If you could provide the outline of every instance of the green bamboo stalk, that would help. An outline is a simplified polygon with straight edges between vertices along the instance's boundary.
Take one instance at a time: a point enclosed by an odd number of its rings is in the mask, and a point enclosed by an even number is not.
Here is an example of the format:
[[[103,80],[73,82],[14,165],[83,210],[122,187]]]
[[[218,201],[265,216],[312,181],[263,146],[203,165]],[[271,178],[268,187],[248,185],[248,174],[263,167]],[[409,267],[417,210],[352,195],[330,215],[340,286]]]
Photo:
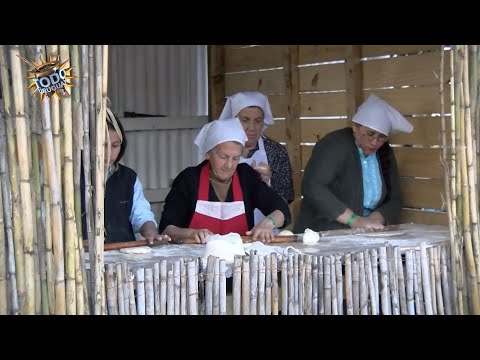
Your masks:
[[[0,109],[0,180],[3,203],[3,215],[7,247],[8,251],[7,256],[7,276],[9,287],[10,303],[9,301],[10,314],[19,314],[19,308],[17,290],[17,286],[15,262],[13,231],[10,193],[9,178],[9,171],[7,161],[7,143],[5,125],[5,112],[3,106]],[[2,55],[1,50],[0,51],[0,55]]]
[[[20,54],[18,45],[12,45],[10,49],[10,55],[14,101],[16,132],[16,136],[19,164],[21,202],[23,219],[22,224],[24,231],[25,277],[25,288],[26,292],[24,314],[35,314],[35,269],[33,249],[33,211],[32,207],[30,175],[28,155],[29,153],[27,127],[24,111],[24,102],[22,77],[26,75],[22,73]]]
[[[8,299],[7,292],[7,266],[6,259],[7,261],[6,252],[6,244],[5,227],[3,207],[3,196],[0,190],[0,315],[8,315],[7,300]],[[4,122],[3,121],[3,117],[0,113],[0,121]],[[0,141],[4,142],[3,141],[3,137]]]
[[[72,103],[70,95],[64,95],[60,103],[61,117],[61,123],[63,131],[62,143],[63,147],[62,159],[63,163],[63,179],[64,221],[65,261],[66,299],[66,307],[67,315],[76,315],[76,289],[75,256],[75,250],[77,242],[76,233],[73,172],[73,158]],[[64,63],[69,58],[69,45],[60,45],[60,57]],[[65,69],[69,68],[68,64]]]
[[[70,63],[73,68],[75,79],[70,80],[74,86],[71,89],[72,96],[73,126],[73,172],[76,231],[75,262],[76,283],[77,309],[77,314],[85,315],[84,279],[82,269],[85,267],[83,249],[82,225],[81,212],[81,189],[80,185],[81,163],[81,151],[83,148],[83,128],[80,98],[80,84],[78,80],[80,72],[79,55],[79,50],[78,45],[70,45]]]

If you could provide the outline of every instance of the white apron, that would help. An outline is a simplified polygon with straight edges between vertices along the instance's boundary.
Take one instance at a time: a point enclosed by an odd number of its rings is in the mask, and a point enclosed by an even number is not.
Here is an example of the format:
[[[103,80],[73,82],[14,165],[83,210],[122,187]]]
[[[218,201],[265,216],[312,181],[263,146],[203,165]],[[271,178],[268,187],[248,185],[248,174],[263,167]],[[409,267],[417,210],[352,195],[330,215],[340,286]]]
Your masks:
[[[261,162],[268,165],[268,160],[267,155],[265,150],[263,138],[262,139],[261,135],[258,141],[259,149],[255,151],[252,157],[247,159],[242,156],[239,163],[246,163],[251,166],[253,161],[255,161],[257,165]],[[263,220],[265,216],[259,209],[255,208],[254,211],[254,225],[256,225]],[[281,231],[278,229],[274,229],[274,234],[276,235]],[[268,186],[271,185],[269,180]]]

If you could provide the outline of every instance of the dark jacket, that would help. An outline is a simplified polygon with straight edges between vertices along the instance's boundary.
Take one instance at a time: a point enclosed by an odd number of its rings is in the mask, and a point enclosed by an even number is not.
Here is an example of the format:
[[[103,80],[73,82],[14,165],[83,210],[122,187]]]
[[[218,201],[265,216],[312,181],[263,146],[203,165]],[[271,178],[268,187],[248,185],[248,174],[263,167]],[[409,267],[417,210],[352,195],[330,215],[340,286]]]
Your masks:
[[[316,143],[311,156],[306,166],[302,183],[302,192],[303,198],[299,214],[294,229],[294,233],[302,233],[307,228],[317,231],[332,229],[348,228],[349,227],[334,220],[348,208],[358,215],[363,215],[363,185],[362,170],[358,151],[353,134],[352,128],[348,127],[330,133]],[[377,151],[376,155],[380,166],[382,181],[382,193],[378,207],[373,211],[379,211],[385,219],[387,224],[396,223],[401,207],[401,192],[396,161],[393,150],[386,141]]]

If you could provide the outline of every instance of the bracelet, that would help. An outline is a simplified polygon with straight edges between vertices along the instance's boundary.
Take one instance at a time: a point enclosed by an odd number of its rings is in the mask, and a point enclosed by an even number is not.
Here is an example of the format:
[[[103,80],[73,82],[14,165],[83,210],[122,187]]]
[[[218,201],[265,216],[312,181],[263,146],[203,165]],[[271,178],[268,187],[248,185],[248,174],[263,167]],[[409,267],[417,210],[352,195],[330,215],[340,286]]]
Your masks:
[[[346,222],[346,226],[347,225],[351,227],[352,224],[358,216],[354,213],[352,213],[349,217]]]
[[[273,224],[273,228],[275,228],[276,224],[276,223],[273,217],[269,215],[270,216],[266,216],[265,218],[271,220]]]

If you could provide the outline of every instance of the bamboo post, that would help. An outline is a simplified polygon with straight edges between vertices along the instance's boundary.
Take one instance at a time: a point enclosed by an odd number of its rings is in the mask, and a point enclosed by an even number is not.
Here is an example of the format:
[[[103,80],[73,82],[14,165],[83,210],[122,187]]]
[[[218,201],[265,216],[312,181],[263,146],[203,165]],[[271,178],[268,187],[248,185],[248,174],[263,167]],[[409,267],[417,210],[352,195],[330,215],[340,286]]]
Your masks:
[[[271,294],[271,315],[278,315],[279,305],[278,307],[279,296],[278,283],[277,258],[276,254],[270,254],[271,274],[271,284],[272,289]],[[283,285],[283,265],[282,267],[282,287]],[[286,267],[285,269],[285,280],[286,278]],[[282,262],[283,264],[283,257]]]
[[[128,279],[129,299],[129,311],[130,315],[137,315],[136,302],[135,292],[134,288],[135,288],[134,284],[135,278],[132,271],[131,267],[127,264],[127,273],[126,278]]]
[[[251,261],[250,262],[250,311],[249,315],[257,315],[257,305],[258,283],[258,255],[252,253],[250,256]]]
[[[387,260],[389,276],[390,295],[392,304],[392,315],[400,315],[399,299],[397,274],[396,267],[396,260],[393,246],[387,246]]]
[[[289,287],[290,277],[289,270],[288,259],[287,255],[282,257],[281,266],[281,293],[282,291],[281,299],[282,303],[281,304],[281,314],[286,316],[289,312],[289,298],[288,293],[290,288]]]
[[[121,268],[123,284],[123,292],[124,314],[126,315],[130,315],[129,298],[129,281],[130,277],[129,275],[128,266],[126,262],[122,262],[121,264]]]
[[[196,264],[194,260],[190,260],[188,263],[187,274],[188,272],[188,283],[187,281],[188,288],[188,315],[198,315],[197,302],[197,291],[196,287],[197,283],[196,276],[197,269],[196,268]]]
[[[5,128],[4,108],[0,108],[0,179],[2,198],[2,202],[0,212],[0,231],[1,239],[5,239],[2,246],[6,246],[6,273],[10,290],[9,294],[10,314],[19,315],[19,306],[17,294],[17,286],[15,260],[13,232],[12,215],[12,205],[10,200],[9,171],[7,161],[7,142]],[[0,76],[3,76],[3,63],[2,65],[3,51],[1,44],[0,47]],[[2,234],[3,227],[5,230],[5,234]],[[5,298],[5,307],[8,301]],[[5,290],[7,296],[7,287]],[[3,263],[0,260],[0,265]]]
[[[292,315],[296,315],[295,311],[294,294],[295,290],[294,279],[294,256],[292,253],[288,253],[288,262],[287,266],[288,276],[288,292],[287,290],[288,298],[288,312],[284,314]]]
[[[346,309],[347,315],[352,315],[354,314],[353,309],[353,301],[352,296],[353,298],[352,289],[352,271],[351,254],[349,253],[345,255],[345,291]]]
[[[206,278],[205,285],[205,315],[213,315],[213,289],[214,273],[215,261],[216,257],[211,255],[210,255],[207,260]]]
[[[330,256],[327,255],[323,257],[324,265],[324,299],[325,315],[332,315],[332,300],[331,302],[332,297],[331,274]]]
[[[53,229],[52,234],[55,282],[55,315],[61,315],[66,314],[65,291],[63,236],[63,226],[61,209],[62,203],[59,182],[57,175],[56,166],[54,155],[54,146],[50,121],[50,108],[47,97],[41,103],[42,114],[43,134],[43,144],[44,154],[47,164],[50,195],[50,211]],[[104,292],[100,287],[97,291]],[[47,257],[47,272],[48,270],[48,255]],[[48,254],[48,243],[47,241],[47,256]]]
[[[265,276],[266,271],[265,270],[265,264],[264,257],[259,255],[258,260],[258,293],[257,310],[257,314],[260,315],[265,315]]]
[[[167,273],[167,293],[166,314],[169,315],[174,315],[175,311],[174,292],[174,274],[173,270],[168,270]]]
[[[91,171],[92,173],[91,175],[92,179],[96,179],[95,157],[97,145],[95,103],[96,92],[95,83],[96,79],[95,70],[95,53],[96,47],[93,45],[88,45],[88,72],[89,70],[88,80],[89,108],[88,106],[89,118],[89,127],[92,131],[90,133],[90,162],[92,165]],[[93,225],[93,229],[95,227],[93,218]],[[95,207],[94,203],[92,208]],[[95,236],[93,233],[93,237]]]
[[[205,315],[205,278],[206,280],[204,269],[203,260],[200,256],[197,259],[197,265],[199,281],[198,280],[199,304],[199,314],[201,315]]]
[[[271,258],[271,254],[265,256],[263,262],[264,260],[265,266],[265,314],[267,315],[271,315],[272,313],[272,268],[271,270],[272,263]]]
[[[123,287],[124,283],[124,279],[122,265],[121,263],[117,263],[115,266],[115,273],[116,277],[117,289],[118,311],[118,315],[126,315],[125,312],[124,291]]]
[[[373,272],[372,270],[370,258],[368,250],[365,250],[364,252],[365,270],[367,283],[370,296],[370,303],[371,315],[378,315],[377,299],[375,296],[375,291],[373,277]]]
[[[423,293],[423,282],[422,277],[421,258],[421,254],[420,250],[416,250],[413,255],[414,261],[415,261],[414,266],[416,276],[416,280],[414,284],[415,299],[416,305],[416,313],[420,315],[425,315],[425,303]]]
[[[332,315],[338,315],[338,310],[337,293],[336,274],[335,261],[335,257],[334,255],[330,255],[330,265],[331,287],[331,303]]]
[[[220,294],[219,291],[220,287],[219,278],[219,260],[220,260],[217,256],[215,259],[213,273],[213,296],[212,294],[213,299],[212,304],[213,302],[213,307],[212,314],[215,315],[219,315],[219,298]]]
[[[337,311],[339,315],[343,315],[343,297],[344,299],[343,290],[344,286],[343,281],[342,266],[341,255],[336,254],[335,257],[336,280],[337,288],[337,301],[338,307]]]
[[[161,260],[160,265],[160,314],[162,315],[166,315],[167,313],[167,264],[167,260]]]
[[[445,246],[441,246],[440,254],[441,270],[441,274],[442,288],[445,295],[444,297],[445,301],[445,311],[446,315],[451,315],[453,314],[452,310],[450,289],[447,266],[447,251]]]
[[[35,314],[35,264],[33,250],[33,235],[34,233],[32,200],[31,196],[32,190],[30,179],[28,137],[27,126],[24,109],[23,85],[22,80],[25,75],[22,72],[20,54],[18,45],[11,45],[10,50],[10,56],[12,76],[12,81],[14,97],[14,113],[16,137],[20,182],[20,186],[22,217],[22,223],[24,243],[23,243],[25,279],[25,300],[23,308],[23,314]]]
[[[296,253],[293,256],[293,279],[294,291],[293,295],[294,307],[294,315],[299,315],[300,313],[299,298],[299,255],[300,254]]]
[[[444,307],[443,302],[443,297],[441,285],[440,265],[439,256],[439,251],[437,246],[433,247],[433,261],[434,265],[435,285],[436,290],[437,308],[437,313],[440,315],[445,315]]]
[[[157,315],[161,315],[161,311],[160,292],[160,266],[159,262],[155,262],[153,265],[153,278],[154,284],[153,282],[154,288],[154,314]]]
[[[155,313],[154,297],[153,270],[152,268],[146,268],[144,269],[145,277],[145,311],[146,315],[154,315]]]
[[[23,245],[23,228],[21,218],[21,208],[19,186],[17,174],[17,166],[16,162],[17,156],[17,151],[15,143],[15,136],[14,125],[12,117],[13,106],[11,102],[11,90],[9,81],[9,77],[7,61],[7,50],[4,45],[0,45],[0,62],[2,86],[2,93],[4,105],[7,142],[9,178],[10,182],[10,188],[12,211],[13,237],[14,245],[13,249],[15,256],[15,269],[17,289],[17,296],[20,313],[23,313],[26,294],[25,286],[25,277]]]
[[[318,260],[317,256],[313,255],[311,259],[312,263],[312,294],[312,315],[318,315]]]
[[[242,258],[239,254],[234,257],[233,274],[232,285],[233,307],[233,315],[241,315],[241,297],[242,293],[241,292],[242,272],[241,268],[242,264]]]
[[[423,290],[425,302],[425,311],[426,315],[433,315],[432,301],[430,280],[428,260],[427,255],[426,245],[423,241],[421,244],[420,253],[421,268],[422,276]]]
[[[300,260],[298,261],[299,267],[299,271],[298,292],[298,300],[299,298],[298,305],[299,305],[298,310],[298,315],[304,315],[305,307],[305,300],[304,296],[305,292],[305,266],[304,259],[303,255],[299,255],[298,259]]]
[[[366,283],[365,266],[364,256],[363,252],[359,252],[357,255],[359,270],[359,299],[360,315],[369,315],[368,307],[367,282]]]
[[[180,267],[181,269],[180,261],[176,260],[173,263],[174,286],[174,314],[179,316],[180,312],[180,297],[181,293],[180,288],[180,280],[181,272]]]
[[[137,315],[146,315],[146,299],[145,276],[145,269],[142,267],[138,267],[140,268],[137,268],[135,273],[136,291],[136,305]]]
[[[241,292],[242,300],[242,315],[250,315],[250,270],[249,272],[250,266],[250,256],[242,256],[242,286]]]
[[[219,261],[219,272],[220,280],[219,278],[220,288],[219,300],[220,302],[219,306],[220,308],[220,315],[227,315],[226,296],[226,261],[222,259],[222,260]]]
[[[181,258],[180,263],[181,268],[180,275],[180,289],[181,287],[180,294],[180,314],[183,315],[187,315],[187,301],[188,303],[187,294],[187,263],[182,260]]]
[[[324,293],[325,295],[324,288],[324,275],[323,273],[324,269],[323,260],[323,256],[318,256],[318,286],[319,298],[318,302],[319,302],[318,306],[319,306],[318,314],[321,315],[325,315],[325,298]]]
[[[3,195],[0,191],[0,315],[8,315],[7,302],[7,289],[6,252],[6,246],[4,226],[5,226],[4,220],[3,207]],[[3,117],[0,113],[0,121],[3,121]],[[0,141],[4,141],[1,138]]]
[[[380,247],[379,250],[380,279],[380,287],[381,303],[382,315],[391,315],[390,300],[390,296],[388,280],[389,279],[388,275],[388,271],[387,256],[386,247]]]
[[[404,269],[400,252],[400,248],[396,247],[394,249],[394,254],[396,261],[396,268],[398,276],[398,284],[400,303],[401,314],[404,315],[408,314],[406,297],[406,293],[404,275]]]
[[[312,295],[313,291],[312,286],[312,275],[311,256],[309,255],[305,255],[304,257],[305,271],[305,279],[304,304],[304,314],[307,315],[312,315]]]
[[[359,263],[357,260],[357,256],[356,254],[352,254],[353,263],[352,264],[352,284],[353,292],[352,290],[353,298],[353,314],[355,315],[359,315],[360,313],[360,286],[359,281],[360,283],[359,270]]]
[[[116,289],[114,285],[113,280],[114,265],[110,264],[107,264],[106,269],[106,274],[107,302],[107,306],[108,314],[111,315],[117,315],[115,303],[116,296],[115,298],[114,293],[116,293]]]
[[[372,271],[374,284],[374,291],[375,289],[374,295],[376,300],[377,308],[377,314],[379,314],[379,309],[380,302],[378,278],[378,253],[376,248],[374,248],[370,250],[371,262]]]
[[[413,263],[413,259],[412,250],[408,250],[405,252],[406,274],[406,298],[408,315],[415,315],[414,290],[414,286]]]
[[[431,289],[432,305],[433,315],[437,315],[437,306],[436,291],[435,272],[434,265],[433,248],[429,247],[427,250],[428,261],[429,267],[430,283]]]

